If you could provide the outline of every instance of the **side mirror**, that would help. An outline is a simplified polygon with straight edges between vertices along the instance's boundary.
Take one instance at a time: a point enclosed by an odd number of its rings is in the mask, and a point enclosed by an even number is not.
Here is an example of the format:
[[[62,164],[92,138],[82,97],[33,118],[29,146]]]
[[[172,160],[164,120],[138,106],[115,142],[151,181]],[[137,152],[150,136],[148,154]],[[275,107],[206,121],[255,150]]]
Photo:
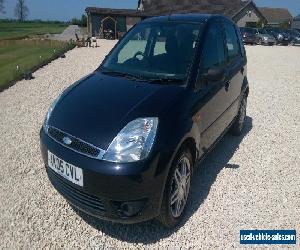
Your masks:
[[[214,68],[210,68],[206,74],[204,74],[204,78],[209,81],[212,82],[220,82],[225,80],[225,70],[221,68],[213,67]]]

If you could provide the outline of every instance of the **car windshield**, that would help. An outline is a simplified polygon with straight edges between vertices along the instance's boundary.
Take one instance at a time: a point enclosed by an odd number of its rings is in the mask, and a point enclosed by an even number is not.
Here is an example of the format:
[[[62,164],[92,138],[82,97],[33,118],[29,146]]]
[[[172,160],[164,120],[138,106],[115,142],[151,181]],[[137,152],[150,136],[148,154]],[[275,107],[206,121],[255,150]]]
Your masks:
[[[244,27],[243,32],[246,32],[250,34],[255,34],[255,29],[249,28],[245,28]]]
[[[260,33],[258,34],[267,35],[268,35],[268,32],[266,30],[262,29],[261,28],[258,32]]]
[[[288,30],[283,29],[279,29],[278,32],[281,33],[288,33]]]
[[[99,69],[102,73],[118,75],[137,79],[138,80],[157,81],[176,82],[182,84],[185,82],[189,68],[193,59],[197,42],[201,36],[203,26],[201,23],[171,22],[142,23],[133,28],[115,48],[104,62]]]
[[[296,36],[300,36],[300,32],[296,30],[292,30],[292,34]]]
[[[279,33],[279,28],[271,27],[273,28],[266,28],[267,31],[273,33]]]

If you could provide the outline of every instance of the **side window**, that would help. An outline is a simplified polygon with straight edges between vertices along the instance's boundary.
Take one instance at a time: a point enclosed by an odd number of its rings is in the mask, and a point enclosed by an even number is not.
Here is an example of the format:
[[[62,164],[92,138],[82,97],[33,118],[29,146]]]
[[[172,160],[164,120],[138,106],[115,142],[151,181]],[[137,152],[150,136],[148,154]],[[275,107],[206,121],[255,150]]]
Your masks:
[[[228,57],[229,61],[238,56],[239,54],[240,56],[240,47],[238,38],[234,26],[228,23],[225,23],[224,26],[226,38],[226,44],[228,53]]]
[[[201,64],[200,69],[200,73],[206,73],[210,68],[215,67],[220,67],[224,66],[226,62],[224,45],[223,32],[221,27],[220,24],[216,23],[212,24],[206,36],[203,48]]]
[[[164,54],[166,53],[165,44],[166,46],[166,37],[162,36],[161,37],[159,33],[155,44],[153,55],[155,55],[153,56]]]

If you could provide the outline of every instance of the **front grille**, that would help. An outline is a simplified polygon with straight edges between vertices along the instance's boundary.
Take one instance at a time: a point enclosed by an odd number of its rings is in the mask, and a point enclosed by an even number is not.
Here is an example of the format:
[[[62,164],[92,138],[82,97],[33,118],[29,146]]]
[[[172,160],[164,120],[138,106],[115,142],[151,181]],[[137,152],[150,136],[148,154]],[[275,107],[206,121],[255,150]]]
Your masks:
[[[55,140],[64,146],[82,154],[86,155],[93,158],[100,158],[103,154],[103,150],[100,149],[95,146],[81,140],[73,136],[54,127],[50,126],[48,128],[48,135]],[[63,137],[68,137],[70,138],[72,142],[68,145],[64,143],[63,139],[65,138]]]
[[[72,204],[87,211],[92,210],[94,211],[92,212],[98,214],[96,213],[103,214],[105,211],[103,201],[96,197],[85,193],[81,191],[66,183],[66,181],[61,180],[61,177],[59,176],[50,169],[48,169],[48,175],[50,180],[52,184],[62,196],[63,196]]]

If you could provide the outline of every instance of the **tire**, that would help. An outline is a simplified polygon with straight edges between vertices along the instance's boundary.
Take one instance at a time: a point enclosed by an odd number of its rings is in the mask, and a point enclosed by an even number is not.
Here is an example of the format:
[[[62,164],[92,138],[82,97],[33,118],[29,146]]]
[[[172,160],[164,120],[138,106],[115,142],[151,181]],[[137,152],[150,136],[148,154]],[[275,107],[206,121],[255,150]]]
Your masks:
[[[263,43],[261,38],[259,38],[258,41],[257,45],[258,43],[258,45],[262,45]]]
[[[238,113],[237,117],[236,117],[234,122],[231,127],[229,131],[230,133],[231,134],[235,136],[240,136],[242,133],[247,112],[247,96],[244,95],[244,96],[241,102]]]
[[[177,154],[172,164],[168,177],[165,188],[164,195],[162,203],[160,215],[158,218],[159,222],[165,227],[169,228],[173,228],[177,226],[180,222],[185,213],[187,201],[189,196],[190,190],[191,179],[193,170],[193,159],[190,150],[186,148],[181,148]],[[184,173],[184,168],[186,170]]]

